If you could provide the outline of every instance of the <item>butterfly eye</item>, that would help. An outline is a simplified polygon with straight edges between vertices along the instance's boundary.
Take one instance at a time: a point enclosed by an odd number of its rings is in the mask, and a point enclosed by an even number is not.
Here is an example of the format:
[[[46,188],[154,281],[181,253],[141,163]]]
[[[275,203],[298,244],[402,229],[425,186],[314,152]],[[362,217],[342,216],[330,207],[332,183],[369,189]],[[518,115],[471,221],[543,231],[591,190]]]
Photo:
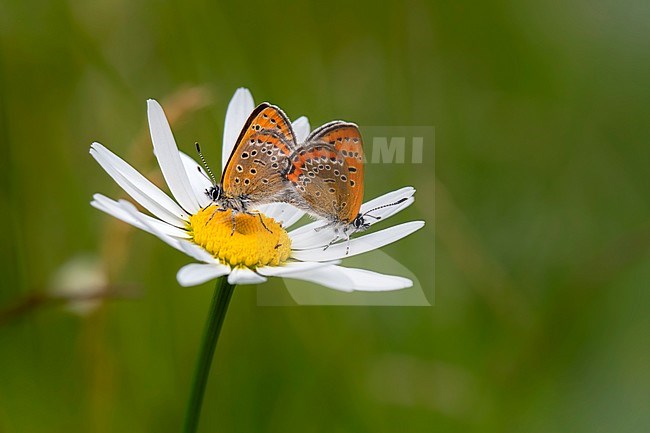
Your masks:
[[[210,199],[212,201],[218,201],[221,195],[221,186],[217,185],[206,190],[206,194]]]

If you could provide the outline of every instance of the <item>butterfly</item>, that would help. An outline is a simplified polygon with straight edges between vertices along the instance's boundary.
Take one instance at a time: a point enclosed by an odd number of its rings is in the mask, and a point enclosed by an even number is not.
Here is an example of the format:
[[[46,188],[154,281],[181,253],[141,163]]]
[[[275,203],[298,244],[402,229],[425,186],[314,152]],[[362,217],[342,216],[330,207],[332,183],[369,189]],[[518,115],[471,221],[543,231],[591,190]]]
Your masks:
[[[232,214],[233,234],[235,230],[235,213],[260,214],[251,210],[252,206],[278,202],[287,202],[290,198],[287,182],[282,173],[289,164],[289,157],[297,147],[295,136],[290,121],[280,108],[268,103],[262,103],[256,107],[247,119],[224,169],[219,183],[217,183],[204,158],[197,142],[196,147],[202,162],[211,178],[212,186],[204,191],[213,204],[217,205],[215,212],[230,210]],[[260,215],[260,221],[264,224]]]
[[[364,213],[360,212],[364,191],[363,141],[357,124],[341,121],[332,121],[318,128],[309,135],[303,144],[295,149],[289,158],[290,164],[285,175],[293,187],[294,199],[290,203],[314,216],[326,220],[327,224],[315,230],[332,228],[336,237],[324,248],[326,249],[336,241],[344,238],[348,240],[353,233],[367,229],[371,226],[368,218],[381,219],[369,213],[380,208],[372,209]],[[405,200],[389,204],[394,206]]]

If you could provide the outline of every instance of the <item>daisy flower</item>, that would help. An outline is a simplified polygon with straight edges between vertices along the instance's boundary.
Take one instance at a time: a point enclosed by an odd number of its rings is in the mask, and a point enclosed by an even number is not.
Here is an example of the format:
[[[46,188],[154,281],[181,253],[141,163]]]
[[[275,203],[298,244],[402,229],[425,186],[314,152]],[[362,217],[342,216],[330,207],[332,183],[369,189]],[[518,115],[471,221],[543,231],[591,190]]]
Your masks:
[[[177,274],[177,281],[183,286],[194,286],[225,275],[229,284],[255,284],[265,282],[270,276],[310,281],[340,291],[383,291],[407,288],[412,285],[411,280],[398,276],[386,275],[363,269],[348,268],[339,265],[341,259],[370,251],[396,241],[423,227],[424,221],[413,221],[390,227],[324,248],[336,235],[329,229],[315,230],[325,223],[317,221],[286,231],[303,217],[303,212],[287,204],[275,203],[257,207],[262,216],[236,213],[236,230],[233,234],[230,212],[214,213],[214,206],[205,193],[212,185],[202,168],[193,158],[179,151],[162,108],[155,100],[148,100],[148,118],[154,153],[173,198],[161,190],[125,161],[97,142],[91,145],[90,153],[108,174],[141,206],[152,215],[143,214],[131,203],[125,200],[116,201],[100,194],[93,195],[92,206],[151,234],[197,261],[182,267]],[[223,136],[222,167],[226,163],[247,118],[254,108],[254,102],[249,90],[241,88],[236,91],[227,109]],[[385,207],[372,213],[381,218],[370,222],[382,221],[413,203],[415,190],[411,187],[405,187],[369,201],[362,206],[361,212],[404,199],[399,205]],[[311,131],[307,117],[300,117],[292,123],[298,142],[302,142]]]

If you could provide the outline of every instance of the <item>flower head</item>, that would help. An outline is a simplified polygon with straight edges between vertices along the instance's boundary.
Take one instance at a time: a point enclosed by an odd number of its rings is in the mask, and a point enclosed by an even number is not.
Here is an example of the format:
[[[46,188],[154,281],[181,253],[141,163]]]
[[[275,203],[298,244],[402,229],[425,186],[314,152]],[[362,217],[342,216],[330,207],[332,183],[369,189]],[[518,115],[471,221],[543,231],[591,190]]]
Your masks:
[[[253,215],[242,213],[237,213],[233,215],[229,212],[221,212],[212,205],[190,216],[191,235],[194,242],[204,248],[221,262],[234,266],[243,265],[249,268],[254,268],[268,265],[277,266],[287,261],[291,252],[291,241],[287,233],[281,225],[273,219],[262,215]]]
[[[338,266],[339,259],[376,249],[409,235],[424,225],[421,221],[408,222],[325,248],[335,236],[334,232],[316,221],[288,232],[287,228],[293,226],[305,213],[287,204],[275,203],[258,207],[259,214],[252,215],[240,213],[223,212],[215,207],[206,193],[212,185],[209,178],[196,161],[178,150],[168,123],[161,106],[155,100],[148,100],[148,117],[155,154],[166,182],[174,198],[170,197],[123,160],[99,143],[92,143],[90,153],[114,180],[137,202],[153,216],[140,212],[130,202],[123,200],[115,201],[100,194],[94,194],[93,206],[136,227],[148,232],[200,262],[184,266],[177,273],[178,282],[184,286],[196,285],[227,274],[229,284],[251,284],[264,282],[269,277],[275,276],[312,281],[331,288],[345,291],[362,290],[368,291],[401,289],[412,286],[411,280],[402,277],[386,275],[366,270]],[[238,89],[228,107],[224,129],[222,161],[225,165],[246,119],[254,108],[253,98],[247,89]],[[387,206],[375,212],[380,217],[372,222],[383,220],[409,206],[414,200],[414,188],[406,187],[370,201],[362,206],[361,211],[378,207],[384,204],[399,202],[397,206]],[[309,122],[304,116],[292,123],[298,141],[304,140],[309,133]]]

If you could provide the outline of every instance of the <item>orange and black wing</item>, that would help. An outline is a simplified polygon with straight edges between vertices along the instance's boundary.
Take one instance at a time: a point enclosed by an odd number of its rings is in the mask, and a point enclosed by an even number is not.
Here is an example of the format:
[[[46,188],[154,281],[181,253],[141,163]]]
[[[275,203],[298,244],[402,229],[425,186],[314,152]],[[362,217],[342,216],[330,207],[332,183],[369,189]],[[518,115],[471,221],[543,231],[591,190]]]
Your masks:
[[[290,169],[287,179],[291,181],[306,206],[301,206],[312,213],[331,220],[346,222],[351,222],[358,214],[363,200],[364,184],[363,150],[361,134],[355,124],[339,121],[335,121],[324,125],[314,131],[307,139],[304,145],[297,149],[292,157]]]
[[[287,186],[282,173],[288,165],[288,159],[296,147],[295,136],[290,121],[280,108],[267,103],[263,103],[256,107],[247,120],[236,142],[235,146],[223,171],[221,181],[225,194],[232,197],[245,197],[255,204],[262,204],[280,200],[286,195],[285,191]]]

